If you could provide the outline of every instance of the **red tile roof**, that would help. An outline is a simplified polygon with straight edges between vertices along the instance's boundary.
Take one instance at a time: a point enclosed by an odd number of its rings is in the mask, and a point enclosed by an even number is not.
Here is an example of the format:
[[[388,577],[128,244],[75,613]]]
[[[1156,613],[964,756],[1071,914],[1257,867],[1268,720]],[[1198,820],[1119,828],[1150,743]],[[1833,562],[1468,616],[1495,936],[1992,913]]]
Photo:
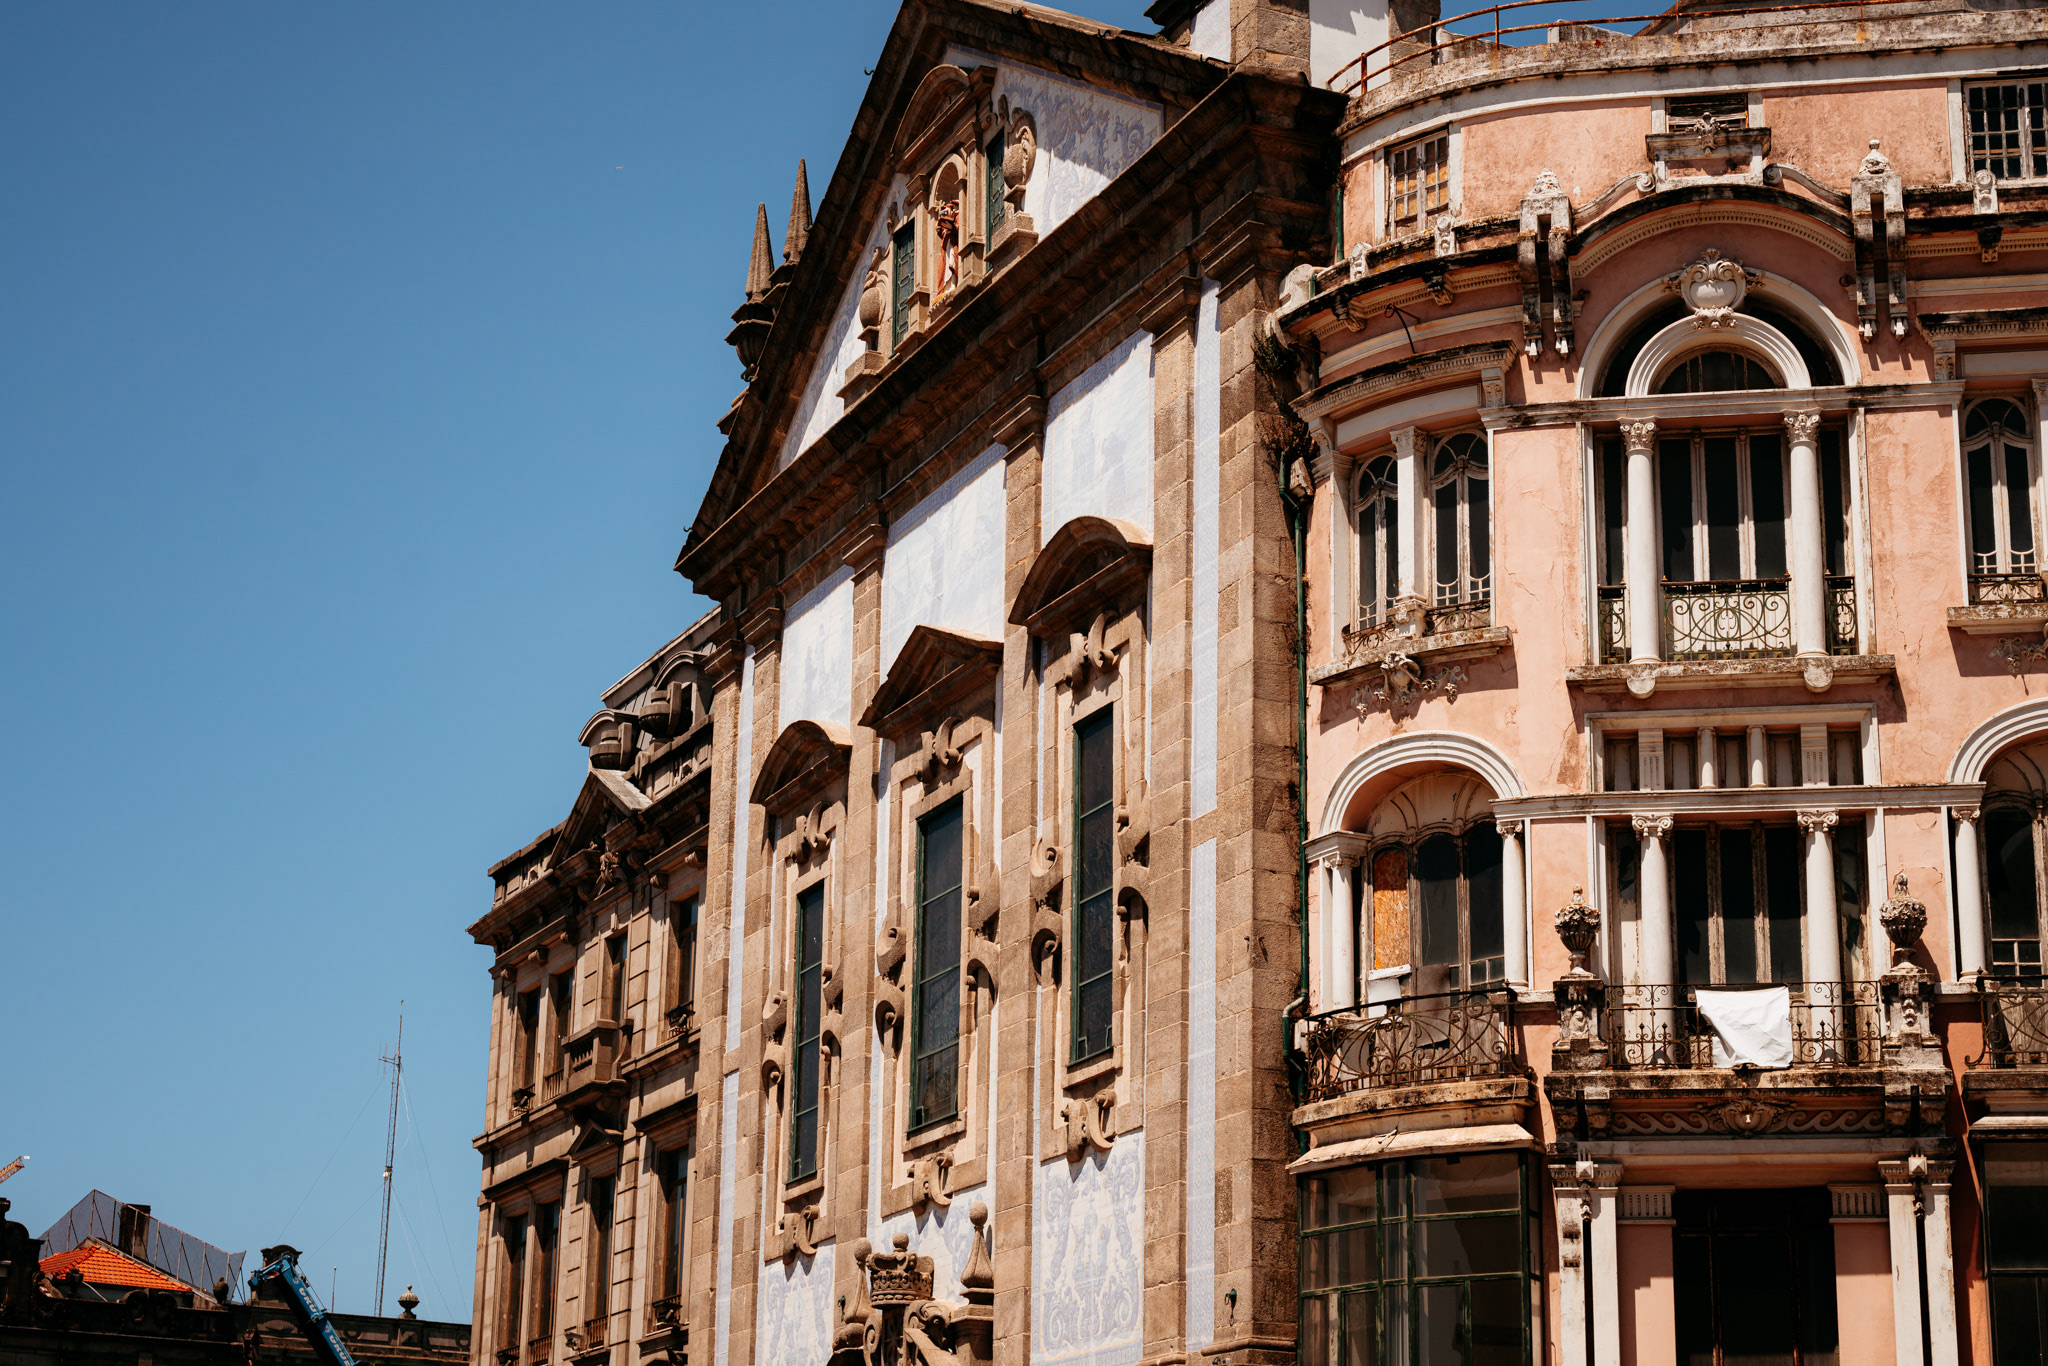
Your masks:
[[[44,1274],[54,1278],[78,1268],[87,1283],[189,1292],[194,1288],[164,1274],[153,1267],[102,1243],[94,1241],[41,1260],[40,1267]]]

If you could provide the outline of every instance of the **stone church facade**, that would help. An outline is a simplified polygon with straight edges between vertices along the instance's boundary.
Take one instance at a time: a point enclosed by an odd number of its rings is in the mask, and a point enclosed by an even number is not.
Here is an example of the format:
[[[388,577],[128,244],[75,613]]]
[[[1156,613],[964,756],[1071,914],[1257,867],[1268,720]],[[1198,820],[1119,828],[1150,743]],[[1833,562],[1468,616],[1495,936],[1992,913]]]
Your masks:
[[[2039,414],[2048,353],[2048,162],[2040,10],[1948,4],[1677,14],[1635,35],[1555,24],[1508,46],[1454,37],[1429,11],[1322,0],[1159,0],[1154,35],[985,0],[908,0],[816,209],[802,168],[778,253],[763,209],[732,335],[747,386],[718,424],[727,444],[675,566],[719,605],[609,689],[582,734],[591,765],[565,821],[493,868],[493,905],[470,931],[495,957],[473,1349],[479,1366],[1024,1366],[1401,1362],[2036,1361],[2048,1322],[2048,1063],[2039,924],[2048,884],[2048,705],[2027,700],[2044,659]]]

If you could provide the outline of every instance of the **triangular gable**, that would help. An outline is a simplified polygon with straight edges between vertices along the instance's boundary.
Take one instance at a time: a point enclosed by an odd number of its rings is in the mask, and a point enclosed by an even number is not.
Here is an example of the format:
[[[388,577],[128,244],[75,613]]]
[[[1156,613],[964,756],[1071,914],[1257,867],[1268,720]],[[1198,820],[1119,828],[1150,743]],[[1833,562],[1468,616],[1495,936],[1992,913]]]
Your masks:
[[[890,667],[877,693],[859,723],[891,738],[928,728],[952,702],[986,684],[1001,670],[1002,642],[987,637],[921,624],[913,629]]]
[[[644,810],[652,804],[652,800],[619,774],[610,770],[591,769],[562,828],[556,847],[573,852],[601,839],[606,829],[620,816]]]
[[[1034,560],[1015,601],[1009,620],[1039,636],[1060,636],[1101,611],[1108,610],[1124,591],[1145,579],[1150,570],[1152,545],[1149,535],[1132,523],[1091,516],[1070,519],[1050,538]]]
[[[806,805],[833,780],[846,777],[852,742],[846,729],[835,724],[801,719],[786,727],[765,756],[752,786],[756,801],[772,814],[783,814]]]

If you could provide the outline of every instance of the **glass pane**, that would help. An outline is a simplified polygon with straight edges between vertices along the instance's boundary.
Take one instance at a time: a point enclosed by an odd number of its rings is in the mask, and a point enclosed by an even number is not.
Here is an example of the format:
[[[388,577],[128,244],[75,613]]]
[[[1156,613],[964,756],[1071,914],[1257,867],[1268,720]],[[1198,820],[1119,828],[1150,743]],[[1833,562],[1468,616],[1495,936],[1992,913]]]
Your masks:
[[[1359,584],[1360,602],[1368,617],[1375,615],[1374,611],[1380,600],[1380,582],[1378,557],[1380,504],[1375,502],[1366,505],[1359,513],[1359,539],[1360,549]]]
[[[1491,1152],[1418,1159],[1413,1164],[1416,1213],[1423,1215],[1456,1214],[1489,1211],[1514,1211],[1522,1208],[1520,1155],[1514,1152]]]
[[[1795,1366],[1796,1316],[1796,1283],[1790,1273],[1787,1243],[1783,1238],[1720,1234],[1713,1239],[1712,1269],[1715,1295],[1715,1320],[1724,1366]]]
[[[1600,581],[1605,584],[1621,584],[1625,578],[1624,540],[1626,493],[1623,450],[1619,442],[1606,438],[1601,444],[1602,562]]]
[[[1971,549],[1973,555],[1972,572],[1982,573],[1997,572],[1996,553],[1996,523],[1993,500],[1993,483],[1989,446],[1981,446],[1967,453],[1969,492]]]
[[[1435,580],[1440,601],[1456,600],[1459,583],[1457,568],[1458,537],[1457,532],[1457,483],[1453,481],[1434,490]]]
[[[1418,1220],[1414,1226],[1417,1277],[1436,1277],[1519,1272],[1521,1268],[1521,1235],[1525,1220],[1519,1214],[1495,1217]]]
[[[1472,1366],[1522,1366],[1526,1359],[1523,1352],[1524,1321],[1528,1292],[1525,1281],[1514,1279],[1473,1282],[1469,1288],[1470,1350],[1468,1360]]]
[[[1463,1285],[1416,1286],[1415,1293],[1418,1310],[1417,1335],[1418,1362],[1423,1366],[1466,1366]]]
[[[1080,1035],[1077,1040],[1076,1059],[1090,1057],[1107,1050],[1111,1041],[1111,980],[1105,976],[1097,980],[1083,985],[1079,993],[1079,1013]]]
[[[1736,462],[1736,441],[1729,437],[1714,437],[1704,441],[1705,516],[1708,550],[1708,579],[1725,580],[1743,578],[1740,553],[1740,519],[1739,472]]]
[[[1469,548],[1468,553],[1471,580],[1475,590],[1487,587],[1490,574],[1490,515],[1488,481],[1477,478],[1468,478],[1466,498]]]
[[[1755,555],[1755,575],[1764,578],[1782,577],[1787,574],[1785,497],[1782,459],[1779,440],[1776,436],[1760,435],[1749,438],[1750,473]]]
[[[1723,981],[1738,984],[1757,982],[1756,898],[1753,832],[1743,827],[1724,827],[1718,832],[1722,930],[1723,934]]]
[[[1819,456],[1822,485],[1822,503],[1826,573],[1840,576],[1849,572],[1846,559],[1848,498],[1839,430],[1830,428],[1819,433]]]
[[[1986,1188],[1987,1254],[1991,1270],[2048,1270],[2048,1142],[1999,1142],[1985,1145],[1983,1175]]]
[[[1680,827],[1670,836],[1670,878],[1676,915],[1678,968],[1681,982],[1705,985],[1713,981],[1709,939],[1708,856],[1706,833],[1703,829]]]
[[[1391,599],[1399,583],[1399,521],[1398,500],[1390,493],[1381,499],[1383,556],[1379,571],[1386,595]]]
[[[1340,1355],[1342,1366],[1376,1366],[1382,1359],[1377,1351],[1377,1293],[1373,1291],[1357,1291],[1342,1295]]]
[[[2033,822],[2029,813],[2009,807],[1998,807],[1985,811],[1982,820],[1987,857],[1987,875],[1990,921],[1993,938],[2034,939],[2038,934],[2037,901],[2034,856]]]
[[[1336,1170],[1307,1180],[1304,1198],[1304,1228],[1315,1228],[1369,1221],[1374,1218],[1377,1205],[1377,1178],[1373,1167],[1361,1166]]]
[[[1694,579],[1692,546],[1693,526],[1692,467],[1690,441],[1681,439],[1661,441],[1659,460],[1660,503],[1662,515],[1662,550],[1663,576],[1670,581],[1690,581]]]
[[[1416,856],[1416,880],[1419,899],[1418,918],[1421,937],[1419,963],[1427,965],[1453,964],[1460,960],[1457,915],[1457,884],[1459,861],[1456,841],[1448,835],[1437,835],[1419,845]]]
[[[1495,824],[1488,819],[1473,827],[1467,836],[1468,902],[1470,921],[1470,958],[1475,967],[1505,954],[1502,902],[1502,875],[1503,841]],[[1492,980],[1492,974],[1474,971],[1472,981]]]
[[[1076,786],[1079,809],[1084,813],[1106,806],[1113,798],[1113,765],[1111,711],[1106,707],[1076,724],[1077,754]]]
[[[1773,826],[1765,829],[1765,888],[1768,904],[1770,965],[1768,979],[1779,982],[1801,981],[1805,976],[1802,955],[1803,908],[1800,887],[1801,843],[1804,837],[1796,827]]]
[[[2017,557],[2032,551],[2034,543],[2030,505],[2030,478],[2028,452],[2024,447],[2009,445],[2004,447],[2010,532],[2009,547]]]
[[[2029,1366],[2048,1358],[2048,1341],[2044,1341],[2042,1329],[2044,1291],[2048,1291],[2048,1277],[2022,1276],[1992,1276],[1989,1281],[1990,1303],[1995,1364],[2025,1363]]]
[[[1329,1328],[1327,1313],[1330,1301],[1326,1297],[1309,1295],[1300,1300],[1300,1321],[1299,1350],[1301,1366],[1331,1366],[1328,1340]]]

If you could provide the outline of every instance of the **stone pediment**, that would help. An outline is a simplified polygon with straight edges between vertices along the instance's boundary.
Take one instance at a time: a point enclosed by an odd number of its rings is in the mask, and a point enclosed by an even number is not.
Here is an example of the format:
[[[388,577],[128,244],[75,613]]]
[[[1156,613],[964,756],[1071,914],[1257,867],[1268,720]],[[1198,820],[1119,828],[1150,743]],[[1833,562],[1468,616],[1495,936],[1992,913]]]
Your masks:
[[[765,755],[752,787],[754,799],[772,814],[783,814],[808,807],[831,782],[846,778],[852,739],[844,727],[811,720],[799,720],[786,727]]]
[[[930,728],[952,703],[992,681],[1001,670],[1002,642],[990,638],[921,624],[908,636],[869,707],[860,719],[860,724],[892,738]]]
[[[1098,614],[1112,610],[1130,588],[1143,582],[1150,573],[1152,541],[1142,529],[1130,523],[1092,516],[1073,518],[1054,533],[1036,557],[1017,596],[1009,620],[1038,636],[1061,636],[1072,630],[1083,629]]]
[[[653,802],[619,773],[595,768],[589,772],[562,827],[556,846],[561,850],[575,850],[602,840],[607,829],[621,817],[646,810]]]

